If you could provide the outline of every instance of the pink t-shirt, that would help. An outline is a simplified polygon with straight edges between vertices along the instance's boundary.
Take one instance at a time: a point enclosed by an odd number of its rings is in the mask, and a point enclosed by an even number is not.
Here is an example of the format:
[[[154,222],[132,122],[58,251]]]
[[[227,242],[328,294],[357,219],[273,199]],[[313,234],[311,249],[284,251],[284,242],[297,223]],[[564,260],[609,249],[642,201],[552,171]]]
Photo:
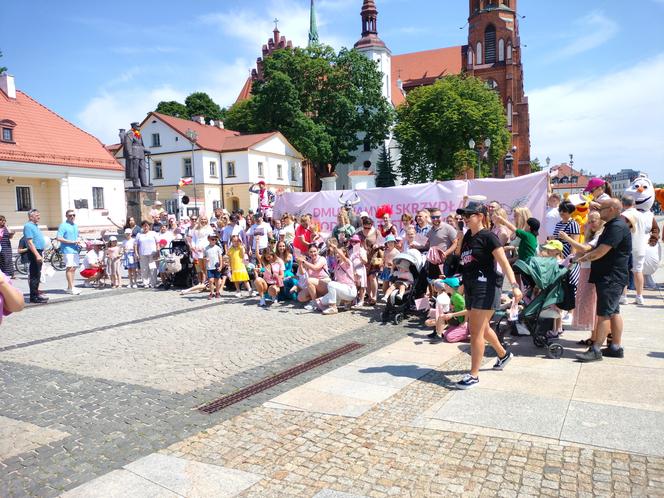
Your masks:
[[[322,267],[318,270],[307,269],[307,273],[309,277],[321,279],[322,278],[327,278],[329,277],[326,259],[319,256],[315,263],[311,264],[317,265],[322,260],[324,263]]]
[[[263,277],[266,282],[271,285],[275,284],[281,286],[282,282],[280,277],[278,282],[277,278],[281,274],[282,276],[285,269],[285,265],[280,259],[269,264],[265,267],[265,271]]]
[[[334,275],[334,280],[339,283],[355,287],[354,275],[350,262],[339,262],[335,270]]]

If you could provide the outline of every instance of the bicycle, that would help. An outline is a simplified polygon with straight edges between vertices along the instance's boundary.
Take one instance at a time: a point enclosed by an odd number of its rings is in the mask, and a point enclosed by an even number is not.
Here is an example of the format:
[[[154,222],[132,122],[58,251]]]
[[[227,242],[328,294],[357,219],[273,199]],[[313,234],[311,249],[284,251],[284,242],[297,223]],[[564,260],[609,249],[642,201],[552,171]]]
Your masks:
[[[51,239],[51,246],[44,251],[42,256],[44,262],[49,262],[54,269],[58,271],[64,271],[66,268],[65,259],[63,255],[59,250],[60,246],[60,242],[56,239]]]
[[[22,254],[16,254],[14,257],[14,267],[17,272],[23,275],[27,275],[29,271],[29,263],[26,257],[24,259]]]

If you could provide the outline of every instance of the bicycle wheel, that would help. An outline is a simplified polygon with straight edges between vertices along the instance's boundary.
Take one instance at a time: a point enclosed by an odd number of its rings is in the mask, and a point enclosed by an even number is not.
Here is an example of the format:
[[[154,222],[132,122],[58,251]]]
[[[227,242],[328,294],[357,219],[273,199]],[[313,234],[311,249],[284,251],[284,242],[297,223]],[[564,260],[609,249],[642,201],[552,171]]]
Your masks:
[[[19,273],[23,275],[27,275],[29,270],[29,263],[25,262],[25,264],[22,260],[21,255],[16,255],[14,258],[14,264],[15,270]]]
[[[65,263],[65,259],[62,253],[58,251],[54,251],[51,257],[50,262],[53,268],[58,271],[64,271],[66,268]]]

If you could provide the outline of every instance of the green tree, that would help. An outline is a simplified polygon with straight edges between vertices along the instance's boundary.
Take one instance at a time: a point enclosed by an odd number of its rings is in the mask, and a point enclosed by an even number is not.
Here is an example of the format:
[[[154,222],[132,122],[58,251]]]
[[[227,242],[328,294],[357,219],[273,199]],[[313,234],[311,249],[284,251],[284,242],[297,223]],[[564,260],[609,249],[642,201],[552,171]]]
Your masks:
[[[175,101],[160,101],[155,110],[155,112],[165,114],[171,116],[186,119],[190,119],[190,115],[189,111],[185,105],[179,102]]]
[[[220,106],[211,99],[207,93],[201,92],[194,92],[185,99],[185,105],[189,113],[189,116],[203,116],[208,120],[222,120],[224,113]]]
[[[376,168],[377,169],[376,186],[379,187],[390,187],[395,186],[396,180],[396,175],[394,172],[394,165],[389,151],[385,145],[385,143],[383,143],[378,160]]]
[[[280,50],[267,57],[264,63],[264,80],[254,82],[251,98],[232,107],[228,113],[228,127],[242,131],[263,132],[277,130],[284,134],[294,147],[310,160],[320,175],[325,176],[339,164],[353,162],[356,158],[353,154],[362,142],[357,133],[364,132],[372,147],[377,147],[387,134],[394,116],[389,103],[382,97],[382,76],[375,62],[371,61],[355,50],[342,49],[338,54],[326,45],[313,45],[304,49]]]
[[[1,66],[0,67],[0,75],[5,73],[7,71],[7,67]],[[4,57],[3,56],[2,52],[0,50],[0,58]]]
[[[540,162],[538,158],[534,158],[536,159],[531,160],[530,164],[531,172],[533,173],[541,171],[542,169]]]
[[[488,88],[484,82],[478,78],[462,75],[445,77],[430,86],[416,88],[408,94],[406,100],[397,110],[397,123],[395,127],[395,135],[401,147],[400,173],[404,183],[422,182],[455,179],[468,168],[477,164],[477,153],[468,148],[468,142],[471,137],[479,144],[487,138],[492,140],[484,170],[488,172],[490,164],[494,164],[505,155],[509,145],[510,135],[506,125],[505,111],[498,93]]]

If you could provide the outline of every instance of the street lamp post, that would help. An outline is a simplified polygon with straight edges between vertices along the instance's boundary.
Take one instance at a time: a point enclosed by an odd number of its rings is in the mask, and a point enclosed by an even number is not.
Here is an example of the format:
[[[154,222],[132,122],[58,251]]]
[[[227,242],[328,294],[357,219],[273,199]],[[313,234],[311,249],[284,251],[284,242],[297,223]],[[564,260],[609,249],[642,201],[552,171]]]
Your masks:
[[[196,141],[198,136],[197,132],[191,129],[186,130],[186,134],[191,144],[191,168],[193,188],[194,200],[194,207],[198,214],[198,202],[196,190],[195,166],[194,161],[194,150]]]
[[[507,154],[504,159],[505,169],[505,177],[509,178],[513,177],[513,168],[514,154],[517,149],[514,145]]]
[[[476,152],[478,159],[477,174],[476,178],[481,178],[481,167],[482,153],[488,158],[488,154],[491,144],[490,138],[486,138],[483,143],[483,148],[476,149],[476,143],[472,137],[468,143],[470,149]]]

